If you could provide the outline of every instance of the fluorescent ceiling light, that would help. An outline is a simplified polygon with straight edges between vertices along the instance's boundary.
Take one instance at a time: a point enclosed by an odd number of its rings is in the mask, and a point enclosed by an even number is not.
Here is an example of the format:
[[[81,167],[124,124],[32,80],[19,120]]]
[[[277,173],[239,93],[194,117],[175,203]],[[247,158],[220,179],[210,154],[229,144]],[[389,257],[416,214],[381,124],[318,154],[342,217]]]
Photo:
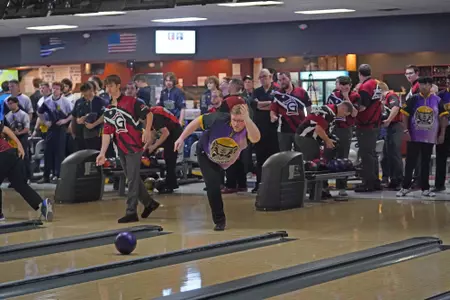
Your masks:
[[[244,2],[234,3],[236,2],[228,3],[222,3],[218,4],[218,6],[233,7],[242,7],[261,6],[276,5],[280,5],[284,3],[285,2],[279,1],[253,1],[249,2]]]
[[[123,11],[104,11],[102,12],[82,13],[75,14],[75,16],[83,17],[100,16],[108,16],[123,15],[127,13]]]
[[[192,22],[208,20],[206,19],[208,18],[190,17],[184,17],[182,18],[178,18],[162,19],[158,19],[152,20],[152,22],[167,23],[187,22]]]
[[[325,9],[323,10],[319,10],[301,11],[297,11],[294,13],[299,14],[311,15],[318,14],[327,14],[344,13],[355,12],[355,10],[351,9]]]
[[[43,30],[41,31],[48,30],[56,30],[71,29],[78,28],[78,26],[74,25],[47,25],[43,26],[38,26],[30,27],[26,27],[26,29],[31,30]]]

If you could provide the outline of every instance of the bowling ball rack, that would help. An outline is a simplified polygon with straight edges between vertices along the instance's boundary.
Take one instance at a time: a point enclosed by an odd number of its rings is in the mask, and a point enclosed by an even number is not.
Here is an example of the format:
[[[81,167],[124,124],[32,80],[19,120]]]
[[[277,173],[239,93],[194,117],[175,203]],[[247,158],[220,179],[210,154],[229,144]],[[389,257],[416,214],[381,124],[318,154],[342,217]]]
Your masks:
[[[312,198],[310,194],[310,199],[314,202],[320,202],[323,188],[323,181],[331,179],[342,179],[355,176],[355,171],[332,172],[328,171],[322,171],[312,172],[306,171],[305,176],[307,184],[311,184],[312,192]]]

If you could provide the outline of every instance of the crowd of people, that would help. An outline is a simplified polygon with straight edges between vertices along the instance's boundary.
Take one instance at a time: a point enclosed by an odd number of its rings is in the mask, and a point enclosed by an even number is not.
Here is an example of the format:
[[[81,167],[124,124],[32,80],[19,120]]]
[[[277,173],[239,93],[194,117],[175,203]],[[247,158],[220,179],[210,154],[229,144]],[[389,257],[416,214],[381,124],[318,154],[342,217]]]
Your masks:
[[[110,74],[103,82],[96,76],[80,86],[81,98],[76,100],[72,93],[72,83],[67,79],[49,84],[38,79],[33,80],[36,91],[30,98],[19,92],[19,83],[14,80],[2,84],[3,93],[0,97],[1,128],[9,142],[0,142],[0,159],[6,159],[14,147],[24,161],[7,171],[2,169],[1,178],[10,177],[10,182],[36,211],[40,207],[45,215],[52,213],[49,200],[30,200],[27,182],[31,177],[28,137],[39,135],[45,139],[44,176],[39,182],[43,183],[58,179],[62,160],[69,154],[82,149],[95,149],[100,151],[96,164],[103,165],[107,157],[119,157],[128,182],[128,196],[126,213],[119,223],[138,222],[137,208],[139,200],[145,207],[140,217],[147,218],[159,205],[147,191],[140,177],[139,169],[142,155],[163,147],[166,164],[166,179],[159,193],[172,193],[178,186],[175,172],[177,155],[187,137],[198,130],[203,130],[197,149],[198,160],[205,182],[216,230],[224,230],[226,226],[222,195],[247,190],[247,171],[256,173],[256,185],[252,192],[257,194],[261,180],[262,166],[270,156],[281,151],[302,151],[305,160],[340,158],[348,158],[351,141],[355,133],[359,146],[361,184],[355,188],[355,192],[371,192],[385,188],[398,191],[397,196],[403,197],[419,186],[424,197],[434,197],[436,192],[445,190],[446,162],[450,139],[448,115],[450,108],[450,89],[438,91],[431,78],[419,76],[419,69],[413,65],[405,67],[405,75],[411,84],[410,92],[403,98],[389,90],[387,84],[372,77],[371,67],[365,64],[358,67],[359,82],[354,86],[350,77],[342,76],[336,79],[336,88],[323,105],[313,106],[306,90],[293,84],[289,72],[262,69],[259,74],[260,87],[254,88],[253,77],[219,79],[213,75],[206,79],[206,90],[199,101],[201,116],[190,122],[185,119],[186,100],[182,89],[178,88],[175,73],[164,74],[164,86],[158,102],[152,101],[151,91],[144,74],[136,74],[133,81],[124,86],[119,76]],[[435,144],[438,164],[435,187],[431,189],[429,184],[430,160]],[[385,140],[381,164],[383,177],[379,180],[379,163],[376,146],[381,130]],[[347,184],[346,180],[338,180],[336,184],[340,196],[346,196]],[[405,168],[402,159],[402,141],[408,140]],[[252,169],[252,153],[256,153],[256,167]],[[321,195],[325,198],[332,196],[326,188]],[[450,88],[450,76],[447,83]]]

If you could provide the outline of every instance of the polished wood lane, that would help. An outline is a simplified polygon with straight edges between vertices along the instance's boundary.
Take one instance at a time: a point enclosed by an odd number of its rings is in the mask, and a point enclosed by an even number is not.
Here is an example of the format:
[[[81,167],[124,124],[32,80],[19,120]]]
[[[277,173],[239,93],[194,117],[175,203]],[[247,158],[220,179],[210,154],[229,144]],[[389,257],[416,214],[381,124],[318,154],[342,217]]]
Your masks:
[[[422,300],[437,294],[450,290],[450,255],[450,251],[443,252],[382,268],[330,282],[318,285],[302,290],[271,298],[269,298],[275,300],[288,299],[314,299],[333,300],[337,299],[356,300],[374,299],[393,300],[404,299],[413,300],[418,299]]]
[[[0,272],[0,283],[31,278],[44,275],[54,274],[97,265],[104,264],[174,251],[181,249],[195,247],[224,241],[239,238],[239,237],[231,235],[218,235],[206,233],[202,235],[192,234],[181,235],[173,233],[166,235],[140,240],[138,242],[136,250],[130,255],[119,255],[113,244],[97,247],[53,254],[44,256],[40,256],[1,263],[0,267],[9,271],[7,272]]]
[[[70,286],[15,298],[16,299],[83,299],[87,300],[102,299],[149,299],[182,291],[186,291],[231,280],[253,275],[298,264],[377,246],[378,242],[352,242],[319,241],[311,239],[305,239],[263,248],[175,265],[127,275]]]
[[[46,297],[53,299],[134,299],[140,297],[152,297],[226,281],[310,261],[342,254],[417,236],[437,236],[450,241],[450,220],[449,205],[442,203],[379,200],[358,200],[345,203],[316,204],[300,209],[277,212],[257,212],[254,208],[254,197],[247,195],[228,195],[224,197],[228,229],[224,232],[213,232],[208,202],[204,195],[177,194],[156,197],[164,205],[147,220],[127,225],[151,224],[163,226],[164,230],[174,232],[170,237],[173,248],[187,248],[219,240],[224,240],[266,233],[270,231],[285,230],[292,236],[300,239],[295,242],[273,247],[202,260],[79,285],[27,296],[22,299],[42,299]],[[56,220],[45,229],[53,235],[41,235],[34,232],[7,234],[8,240],[18,243],[36,240],[118,228],[117,219],[124,213],[125,201],[121,199],[71,205],[56,205]],[[111,247],[105,246],[92,249],[79,250],[64,254],[57,254],[31,259],[28,265],[26,260],[9,264],[8,267],[16,271],[2,277],[2,281],[8,281],[30,274],[47,274],[54,271],[60,263],[62,271],[73,266],[75,260],[75,267],[111,262],[122,257],[111,255]],[[10,193],[5,202],[4,209],[7,217],[28,219],[29,209],[18,196]],[[163,251],[163,245],[153,245],[155,237],[143,244],[145,251],[154,252]],[[24,269],[38,268],[37,272]]]

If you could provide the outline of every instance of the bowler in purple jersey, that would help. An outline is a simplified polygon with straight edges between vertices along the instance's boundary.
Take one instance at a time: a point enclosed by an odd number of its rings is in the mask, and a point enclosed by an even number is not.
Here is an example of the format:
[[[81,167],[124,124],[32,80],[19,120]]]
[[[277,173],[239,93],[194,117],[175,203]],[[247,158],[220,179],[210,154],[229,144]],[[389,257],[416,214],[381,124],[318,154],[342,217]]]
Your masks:
[[[445,135],[444,143],[436,145],[436,172],[434,192],[440,192],[445,191],[445,181],[447,170],[447,164],[448,152],[450,149],[450,123],[448,123],[446,128]],[[438,95],[440,98],[445,110],[450,113],[450,75],[448,75],[446,81],[447,88],[439,92]]]
[[[184,140],[199,128],[205,130],[199,142],[197,149],[198,162],[205,181],[208,198],[212,213],[212,217],[215,224],[214,230],[219,231],[224,231],[226,224],[226,219],[223,208],[223,204],[221,191],[222,175],[222,170],[226,169],[230,166],[238,159],[240,154],[248,145],[248,141],[252,143],[257,143],[260,139],[260,132],[255,124],[250,118],[247,105],[238,104],[230,108],[230,113],[224,113],[220,112],[202,115],[190,123],[186,128],[180,137],[175,143],[175,149],[179,149],[182,147]]]
[[[420,93],[416,94],[409,98],[404,106],[401,110],[404,116],[403,120],[404,132],[408,141],[404,179],[402,188],[397,194],[398,197],[406,196],[411,190],[412,177],[417,158],[421,154],[421,167],[420,184],[423,197],[435,197],[434,192],[430,191],[429,180],[429,167],[433,148],[435,144],[442,144],[444,141],[446,128],[448,124],[448,111],[445,110],[443,103],[439,97],[431,93],[433,81],[432,77],[421,77],[418,81],[419,83]]]

